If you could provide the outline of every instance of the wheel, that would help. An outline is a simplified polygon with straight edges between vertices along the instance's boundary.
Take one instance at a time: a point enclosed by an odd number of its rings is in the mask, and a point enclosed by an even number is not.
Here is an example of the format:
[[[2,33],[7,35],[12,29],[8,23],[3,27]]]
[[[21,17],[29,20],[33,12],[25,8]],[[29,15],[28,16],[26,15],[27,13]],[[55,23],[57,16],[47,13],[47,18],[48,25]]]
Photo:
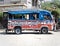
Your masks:
[[[44,27],[41,29],[41,33],[43,34],[47,34],[48,32],[48,28]]]
[[[14,30],[16,34],[21,34],[21,28],[15,28]]]

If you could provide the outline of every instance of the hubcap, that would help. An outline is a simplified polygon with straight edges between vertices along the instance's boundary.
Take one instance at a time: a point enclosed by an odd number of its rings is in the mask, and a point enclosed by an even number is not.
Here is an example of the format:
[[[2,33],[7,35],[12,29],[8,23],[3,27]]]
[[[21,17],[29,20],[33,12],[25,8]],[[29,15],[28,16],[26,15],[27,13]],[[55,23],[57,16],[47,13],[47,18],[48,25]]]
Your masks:
[[[46,29],[43,29],[42,32],[45,33],[46,33]]]
[[[20,33],[20,29],[16,29],[16,33],[19,34]]]

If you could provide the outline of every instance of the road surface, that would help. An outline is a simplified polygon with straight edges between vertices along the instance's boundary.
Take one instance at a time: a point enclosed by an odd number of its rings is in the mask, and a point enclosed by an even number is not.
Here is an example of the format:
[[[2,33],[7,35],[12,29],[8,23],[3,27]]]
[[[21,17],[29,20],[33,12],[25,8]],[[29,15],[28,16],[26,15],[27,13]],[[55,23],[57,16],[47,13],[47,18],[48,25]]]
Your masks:
[[[18,34],[20,35],[9,33],[10,34],[5,34],[3,31],[5,30],[0,30],[0,46],[60,46],[60,31],[56,32],[51,31],[47,34],[38,34],[38,31],[37,33],[35,32],[23,32],[23,34]]]

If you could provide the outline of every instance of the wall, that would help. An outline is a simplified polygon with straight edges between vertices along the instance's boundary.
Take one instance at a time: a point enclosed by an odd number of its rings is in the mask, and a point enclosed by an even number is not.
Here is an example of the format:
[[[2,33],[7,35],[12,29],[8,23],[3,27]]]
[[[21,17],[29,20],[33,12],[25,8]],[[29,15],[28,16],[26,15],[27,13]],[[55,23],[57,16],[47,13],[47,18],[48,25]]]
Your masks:
[[[27,0],[27,8],[32,8],[32,0]]]

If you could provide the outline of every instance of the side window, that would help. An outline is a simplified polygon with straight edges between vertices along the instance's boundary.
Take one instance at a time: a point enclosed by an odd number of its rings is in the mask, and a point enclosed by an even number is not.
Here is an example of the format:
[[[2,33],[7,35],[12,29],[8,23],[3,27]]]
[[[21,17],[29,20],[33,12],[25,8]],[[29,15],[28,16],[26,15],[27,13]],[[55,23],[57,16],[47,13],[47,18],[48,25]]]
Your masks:
[[[21,15],[17,14],[19,15],[14,15],[14,19],[22,19],[22,15]]]
[[[44,11],[43,16],[45,20],[51,20],[52,18],[50,13],[49,12],[45,12]]]
[[[8,17],[10,18],[8,19],[12,19],[12,15],[10,13]]]
[[[8,14],[7,13],[3,13],[3,19],[7,19]]]
[[[51,18],[51,16],[50,15],[46,15],[45,13],[44,18],[46,20],[50,20]]]
[[[3,18],[3,19],[7,20],[7,19],[11,20],[12,19],[12,15],[8,13],[4,13]]]
[[[27,14],[23,14],[22,19],[26,20],[29,19],[29,15]]]
[[[39,18],[38,15],[39,14],[33,14],[31,15],[30,16],[30,20],[37,20]]]
[[[19,19],[24,20],[28,19],[27,16],[27,14],[17,14],[19,15],[14,15],[14,19]]]

